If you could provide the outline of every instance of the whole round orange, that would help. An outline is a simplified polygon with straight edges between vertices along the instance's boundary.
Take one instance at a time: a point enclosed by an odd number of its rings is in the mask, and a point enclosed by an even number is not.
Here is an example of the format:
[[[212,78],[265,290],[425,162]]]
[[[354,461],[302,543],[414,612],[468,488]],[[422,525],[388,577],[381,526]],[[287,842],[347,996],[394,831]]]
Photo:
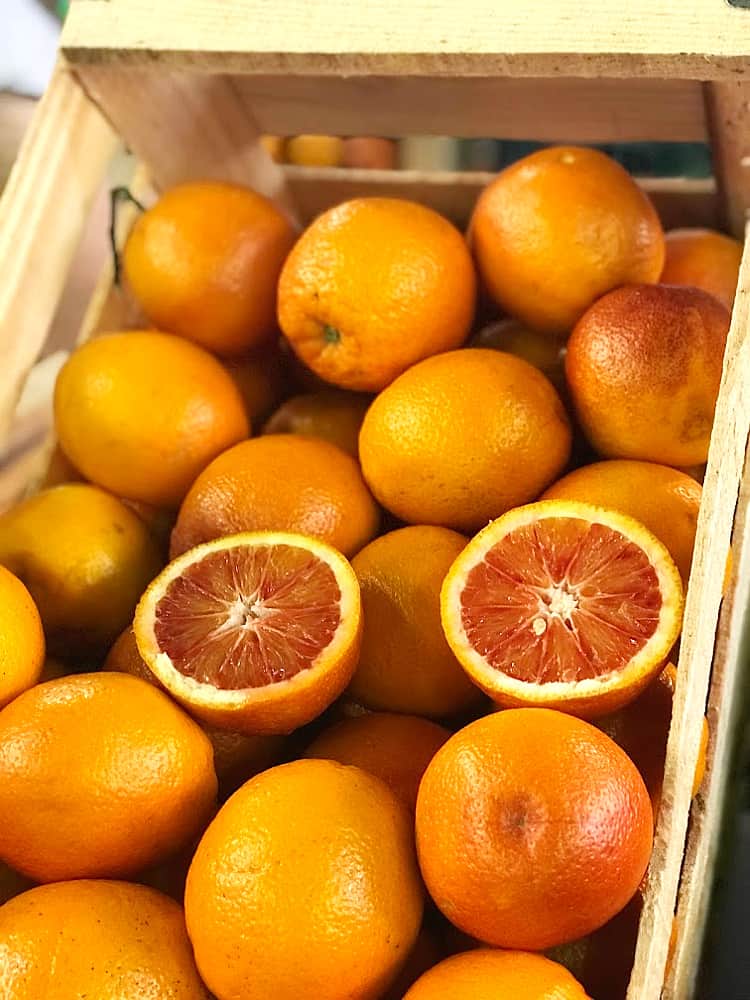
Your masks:
[[[159,548],[143,521],[121,502],[97,487],[79,482],[50,488],[28,498],[0,517],[0,563],[24,581],[39,610],[49,646],[60,656],[100,654],[132,619],[138,599],[162,564]]]
[[[345,765],[356,766],[381,779],[412,812],[415,808],[419,784],[427,766],[437,751],[451,735],[447,729],[425,719],[413,716],[388,713],[367,713],[358,717],[344,720],[323,731],[305,751],[305,757],[333,760]]]
[[[691,477],[673,468],[655,463],[625,460],[611,460],[591,464],[575,470],[553,484],[543,493],[541,499],[575,500],[617,510],[634,518],[643,524],[667,547],[679,570],[685,585],[688,580],[692,558],[698,514],[702,495],[702,486]]]
[[[593,446],[603,457],[638,459],[672,465],[692,465],[706,461],[730,318],[729,312],[716,298],[698,289],[667,285],[632,285],[614,290],[596,302],[581,319],[568,342],[565,373],[581,426]]]
[[[342,165],[349,168],[370,169],[392,169],[397,166],[398,154],[397,144],[393,140],[379,137],[363,136],[355,136],[344,139],[342,153]]]
[[[506,311],[534,329],[553,334],[567,334],[589,306],[603,294],[622,284],[658,281],[664,262],[664,237],[659,218],[649,198],[622,167],[604,153],[592,149],[566,146],[542,149],[505,168],[479,197],[470,225],[471,240],[480,275],[491,297]]]
[[[171,541],[172,558],[201,543],[233,533],[267,530],[296,532],[314,537],[333,545],[346,555],[352,555],[371,539],[378,529],[379,512],[364,482],[357,463],[340,449],[326,441],[289,434],[276,434],[249,440],[226,451],[211,463],[197,478],[181,506]]]
[[[250,735],[203,725],[202,726],[212,745],[214,765],[222,797],[234,790],[251,777],[277,762],[280,756],[283,741],[282,737],[265,735]],[[129,674],[147,681],[161,690],[166,690],[162,684],[145,663],[139,653],[133,629],[129,627],[120,636],[110,650],[102,669]]]
[[[200,728],[165,695],[140,679],[116,673],[77,674],[42,684],[22,694],[0,713],[0,859],[37,881],[131,875],[176,851],[202,830],[214,807],[217,786],[210,743]]]
[[[36,887],[0,907],[0,957],[4,1000],[70,1000],[88,997],[97,1000],[208,1000],[208,995],[199,978],[186,931],[182,909],[175,901],[148,887],[110,880],[81,880]]]
[[[489,949],[475,949],[446,959],[422,975],[405,995],[404,1000],[502,1000],[587,1000],[587,995],[581,985],[563,966],[540,955],[516,951],[501,951]]]
[[[303,996],[324,1000],[377,1000],[391,983],[418,937],[422,915],[423,897],[407,810],[381,781],[361,770],[322,760],[301,760],[266,771],[243,786],[222,808],[202,838],[188,875],[185,904],[188,929],[201,975],[211,991],[220,998],[241,997],[245,1000],[300,1000]]]
[[[343,140],[337,136],[314,134],[303,134],[288,138],[285,145],[286,158],[289,163],[301,166],[328,167],[335,167],[341,164],[343,149]]]
[[[734,301],[743,247],[740,241],[711,229],[693,228],[682,228],[666,232],[666,257],[660,281],[664,283],[697,287],[713,295],[731,311]]]
[[[461,730],[440,749],[428,767],[419,790],[416,817],[417,843],[422,874],[434,901],[451,922],[467,933],[497,947],[539,950],[579,938],[604,924],[625,906],[637,889],[649,863],[654,823],[648,792],[634,764],[616,744],[592,725],[555,710],[530,708],[505,710],[485,717]]]
[[[412,364],[430,355],[458,347],[467,338],[475,310],[476,282],[474,268],[464,240],[452,224],[429,208],[407,200],[367,197],[342,203],[319,216],[301,237],[284,265],[279,284],[278,316],[281,329],[302,361],[325,380],[347,389],[379,391]]]
[[[184,183],[165,192],[155,205],[137,219],[123,250],[123,267],[132,291],[149,320],[158,327],[186,338],[223,357],[239,355],[271,338],[275,329],[276,283],[284,260],[296,238],[288,218],[268,199],[247,187],[213,181]]]
[[[511,354],[487,349],[466,349],[429,358],[403,374],[376,398],[366,415],[360,435],[360,458],[364,476],[377,499],[399,518],[410,523],[435,524],[473,533],[507,510],[536,498],[561,472],[570,455],[571,429],[562,402],[549,381],[533,366]]]
[[[330,389],[319,392],[294,396],[283,403],[263,426],[263,434],[291,433],[320,438],[328,441],[358,459],[358,442],[360,429],[366,412],[371,402],[371,396],[347,392],[343,390]]]
[[[40,678],[45,663],[45,640],[41,618],[31,595],[22,582],[12,573],[0,565],[0,709],[21,693],[34,685]]]
[[[507,317],[486,324],[471,338],[470,346],[505,351],[521,358],[540,370],[552,383],[559,392],[565,391],[564,357],[565,353],[563,339],[529,328],[515,318]]]
[[[450,529],[433,526],[417,525],[390,532],[373,541],[354,557],[352,564],[359,580],[363,607],[363,639],[359,662],[347,693],[353,700],[371,709],[439,718],[460,714],[482,697],[464,672],[447,644],[440,623],[440,591],[443,580],[453,562],[466,545],[466,538]]]
[[[161,507],[177,507],[199,472],[219,453],[248,436],[249,426],[240,394],[223,366],[202,349],[179,338],[155,331],[133,331],[106,335],[88,342],[73,354],[59,373],[55,391],[55,423],[61,447],[85,477],[117,495]]]

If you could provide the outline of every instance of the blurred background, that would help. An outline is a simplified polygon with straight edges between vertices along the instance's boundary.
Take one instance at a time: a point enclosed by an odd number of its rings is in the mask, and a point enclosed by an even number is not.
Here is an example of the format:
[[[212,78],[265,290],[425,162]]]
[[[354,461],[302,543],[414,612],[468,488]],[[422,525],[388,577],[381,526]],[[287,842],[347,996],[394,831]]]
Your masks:
[[[750,785],[745,764],[748,759],[747,745],[738,748],[716,883],[698,996],[704,1000],[750,1000],[750,951],[745,944],[750,919]],[[270,155],[277,161],[304,167],[495,171],[542,145],[534,142],[507,141],[498,136],[466,140],[447,137],[344,137],[307,135],[286,137],[266,136],[263,140]],[[4,32],[0,35],[0,189],[4,185],[37,100],[42,93],[54,65],[58,35],[68,4],[67,0],[2,0]],[[39,411],[37,386],[50,385],[64,356],[61,350],[72,345],[89,295],[108,248],[109,191],[103,189],[50,334],[44,359],[32,376],[19,409],[19,430],[0,459],[0,465],[9,465],[28,444],[28,434],[38,434],[40,421],[46,420],[46,410]],[[600,146],[636,176],[675,176],[703,178],[711,175],[710,149],[699,143],[633,143]],[[114,169],[113,184],[126,180],[131,165],[124,154]]]

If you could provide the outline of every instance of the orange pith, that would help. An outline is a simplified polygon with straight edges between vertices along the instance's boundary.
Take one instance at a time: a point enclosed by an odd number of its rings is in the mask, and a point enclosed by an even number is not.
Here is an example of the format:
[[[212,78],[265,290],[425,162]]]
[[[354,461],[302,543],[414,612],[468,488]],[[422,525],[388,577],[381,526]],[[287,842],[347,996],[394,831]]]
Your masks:
[[[360,598],[356,577],[345,559],[332,548],[309,537],[287,533],[259,532],[232,536],[199,546],[172,562],[145,594],[136,613],[134,627],[141,657],[166,688],[204,721],[245,732],[286,732],[312,719],[340,693],[350,679],[358,653],[360,636]]]
[[[473,680],[497,701],[505,705],[544,704],[587,716],[599,714],[632,700],[658,670],[677,637],[681,623],[682,589],[678,573],[665,547],[639,523],[623,515],[587,504],[564,501],[547,501],[512,510],[482,531],[456,560],[444,582],[441,602],[443,625],[450,646]]]

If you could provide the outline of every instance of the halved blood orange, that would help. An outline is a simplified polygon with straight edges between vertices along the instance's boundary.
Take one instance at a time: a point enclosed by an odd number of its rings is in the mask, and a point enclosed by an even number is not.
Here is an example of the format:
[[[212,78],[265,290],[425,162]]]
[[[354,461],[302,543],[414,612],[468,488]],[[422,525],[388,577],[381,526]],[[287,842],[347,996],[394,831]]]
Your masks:
[[[680,575],[665,546],[638,521],[617,512],[574,501],[550,500],[513,509],[484,528],[457,557],[444,581],[441,597],[442,623],[448,642],[467,673],[493,700],[504,706],[547,706],[588,718],[607,713],[633,700],[660,670],[678,636],[682,621],[683,597]]]
[[[135,612],[134,629],[140,655],[169,692],[197,717],[216,726],[247,733],[287,733],[317,717],[347,686],[357,663],[361,634],[361,608],[358,581],[347,560],[331,546],[306,536],[277,532],[258,532],[230,536],[198,546],[171,562],[149,587]]]

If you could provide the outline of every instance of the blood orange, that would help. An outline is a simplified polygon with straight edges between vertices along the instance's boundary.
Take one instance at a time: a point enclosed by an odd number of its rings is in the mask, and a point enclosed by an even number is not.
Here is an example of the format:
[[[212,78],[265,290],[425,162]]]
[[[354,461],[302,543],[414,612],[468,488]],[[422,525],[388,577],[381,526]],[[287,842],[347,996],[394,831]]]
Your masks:
[[[356,576],[345,558],[332,547],[305,536],[290,533],[260,532],[230,536],[201,545],[173,561],[147,590],[136,611],[134,629],[141,657],[167,690],[199,718],[214,725],[248,733],[285,733],[311,721],[343,691],[352,676],[359,649],[361,629],[360,595]]]
[[[455,654],[471,678],[497,702],[506,706],[536,705],[559,708],[588,718],[605,713],[632,701],[659,671],[679,633],[684,598],[679,573],[665,546],[640,523],[619,513],[583,503],[553,500],[513,509],[481,531],[456,559],[443,584],[441,599],[442,627]]]

